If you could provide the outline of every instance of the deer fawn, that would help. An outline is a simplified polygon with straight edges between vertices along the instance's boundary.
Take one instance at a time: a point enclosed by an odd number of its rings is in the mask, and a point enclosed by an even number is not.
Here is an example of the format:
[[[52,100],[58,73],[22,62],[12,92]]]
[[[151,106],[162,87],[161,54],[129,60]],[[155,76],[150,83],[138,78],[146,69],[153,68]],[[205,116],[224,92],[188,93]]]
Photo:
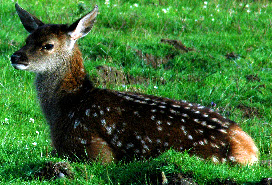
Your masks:
[[[252,164],[258,160],[258,150],[250,136],[245,133],[237,124],[206,107],[196,104],[164,98],[130,92],[122,92],[94,87],[84,69],[82,55],[76,43],[77,39],[85,36],[92,28],[98,13],[98,5],[92,11],[71,25],[57,24],[45,24],[37,18],[26,11],[16,3],[15,7],[23,25],[30,34],[26,40],[26,45],[12,55],[11,60],[12,66],[17,69],[36,72],[36,88],[42,109],[50,126],[52,143],[58,154],[86,160],[96,160],[99,156],[104,163],[123,159],[144,158],[154,157],[171,148],[180,151],[188,150],[189,153],[195,154],[203,158],[209,158],[216,162],[223,162],[227,161],[242,164]]]

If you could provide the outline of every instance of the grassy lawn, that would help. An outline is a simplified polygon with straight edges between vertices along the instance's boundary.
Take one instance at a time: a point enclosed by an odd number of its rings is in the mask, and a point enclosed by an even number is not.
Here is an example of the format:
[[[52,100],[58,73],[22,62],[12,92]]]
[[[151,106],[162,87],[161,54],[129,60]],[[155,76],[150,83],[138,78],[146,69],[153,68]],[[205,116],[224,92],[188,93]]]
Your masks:
[[[136,161],[129,163],[102,165],[98,162],[88,163],[70,163],[65,159],[53,157],[50,152],[52,150],[48,125],[40,110],[33,83],[35,75],[31,73],[15,70],[10,64],[9,59],[12,53],[20,48],[28,34],[24,29],[15,11],[14,2],[0,0],[0,70],[0,166],[0,183],[9,184],[155,184],[163,172],[168,180],[175,174],[181,174],[199,184],[220,184],[229,180],[242,184],[258,183],[264,178],[272,177],[271,161],[272,141],[272,55],[272,3],[268,1],[228,1],[220,0],[202,1],[158,0],[122,1],[118,0],[100,1],[69,1],[65,0],[51,1],[20,0],[18,3],[24,8],[34,14],[46,23],[71,23],[92,9],[97,3],[100,10],[97,21],[91,33],[79,41],[87,69],[98,87],[108,88],[124,91],[133,91],[197,103],[213,108],[225,116],[237,122],[248,133],[253,137],[260,151],[260,163],[252,166],[244,166],[221,164],[214,164],[209,161],[202,161],[194,157],[190,157],[185,153],[179,153],[171,150],[156,158],[145,161]],[[51,179],[38,179],[37,174],[49,161],[58,162],[66,161],[70,164],[73,178]],[[96,66],[111,67],[116,73],[109,77],[103,77],[103,71],[99,70]]]

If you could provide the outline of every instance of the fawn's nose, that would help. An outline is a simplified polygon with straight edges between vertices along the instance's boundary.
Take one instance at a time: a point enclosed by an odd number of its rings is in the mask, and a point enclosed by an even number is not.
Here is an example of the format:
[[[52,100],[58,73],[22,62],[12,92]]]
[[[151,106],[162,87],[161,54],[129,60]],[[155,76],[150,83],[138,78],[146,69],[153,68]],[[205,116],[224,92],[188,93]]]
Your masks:
[[[11,57],[11,61],[13,65],[14,64],[16,63],[20,60],[21,56],[17,54],[13,54]]]
[[[11,57],[11,64],[15,69],[24,70],[28,67],[27,56],[23,53],[14,53]]]

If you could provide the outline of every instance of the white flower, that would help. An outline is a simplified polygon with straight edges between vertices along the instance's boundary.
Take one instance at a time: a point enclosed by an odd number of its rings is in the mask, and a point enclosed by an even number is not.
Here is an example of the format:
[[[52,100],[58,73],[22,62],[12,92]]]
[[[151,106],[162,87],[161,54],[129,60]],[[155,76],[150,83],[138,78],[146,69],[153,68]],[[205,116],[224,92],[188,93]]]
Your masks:
[[[109,0],[105,0],[105,4],[108,5],[110,4]]]
[[[34,123],[34,119],[32,118],[30,118],[29,122],[30,122]]]
[[[249,5],[249,4],[247,4],[246,6],[248,9]]]
[[[134,6],[137,7],[138,7],[138,4],[135,3]]]
[[[39,135],[39,131],[36,131],[36,134]]]
[[[205,9],[208,7],[205,5],[202,7]]]
[[[158,87],[156,86],[154,86],[154,89],[158,89]]]
[[[38,144],[35,142],[33,142],[32,145],[36,146]]]
[[[167,13],[167,10],[166,9],[162,9],[163,12],[166,13]]]
[[[214,21],[214,18],[212,18],[212,21]]]
[[[209,3],[206,1],[204,1],[204,4],[207,5]]]
[[[252,12],[248,9],[247,12],[248,13]]]
[[[7,118],[5,118],[5,122],[8,122],[10,120]]]

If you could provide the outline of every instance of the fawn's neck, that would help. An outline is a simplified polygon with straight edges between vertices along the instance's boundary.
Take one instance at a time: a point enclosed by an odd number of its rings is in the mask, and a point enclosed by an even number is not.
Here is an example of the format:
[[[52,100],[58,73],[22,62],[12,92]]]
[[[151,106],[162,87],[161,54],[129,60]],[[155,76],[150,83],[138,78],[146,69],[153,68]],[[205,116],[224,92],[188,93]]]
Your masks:
[[[72,54],[68,57],[63,60],[64,64],[60,66],[60,68],[51,71],[46,73],[37,74],[36,79],[36,87],[41,106],[47,118],[52,121],[53,117],[57,117],[57,115],[51,115],[54,114],[59,114],[63,111],[60,103],[73,98],[70,97],[74,97],[78,96],[86,91],[86,89],[90,90],[93,88],[91,83],[85,71],[83,63],[82,55],[77,46],[75,47]]]

